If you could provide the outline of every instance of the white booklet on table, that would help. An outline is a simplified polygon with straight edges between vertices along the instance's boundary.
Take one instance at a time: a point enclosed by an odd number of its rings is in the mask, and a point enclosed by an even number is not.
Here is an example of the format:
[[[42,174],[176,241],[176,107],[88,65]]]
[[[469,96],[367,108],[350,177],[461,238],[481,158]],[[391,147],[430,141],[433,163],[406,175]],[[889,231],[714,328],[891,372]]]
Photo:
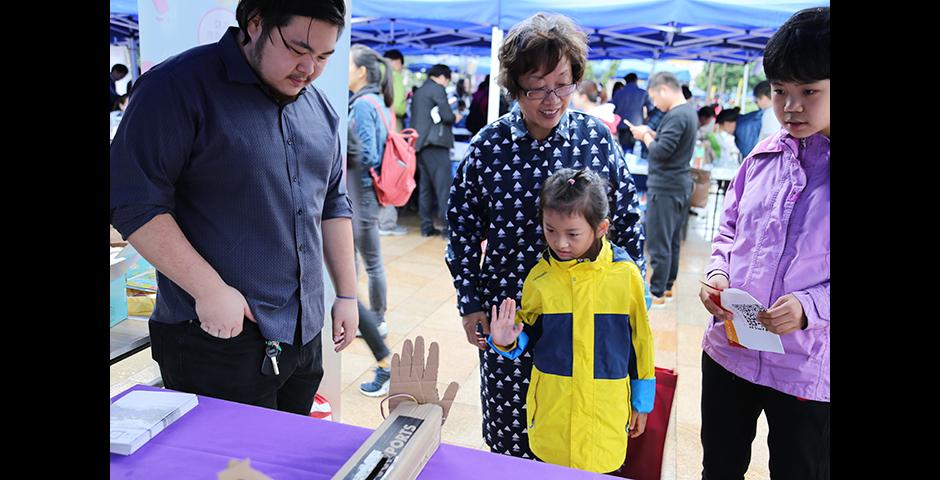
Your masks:
[[[199,400],[195,394],[167,391],[133,391],[111,404],[110,409],[110,452],[125,455],[130,455],[158,433],[197,405]]]
[[[725,323],[726,330],[729,340],[749,349],[784,354],[784,350],[780,336],[767,330],[756,317],[757,313],[768,309],[746,291],[729,287],[721,292],[721,307],[733,313],[733,320],[731,324]]]

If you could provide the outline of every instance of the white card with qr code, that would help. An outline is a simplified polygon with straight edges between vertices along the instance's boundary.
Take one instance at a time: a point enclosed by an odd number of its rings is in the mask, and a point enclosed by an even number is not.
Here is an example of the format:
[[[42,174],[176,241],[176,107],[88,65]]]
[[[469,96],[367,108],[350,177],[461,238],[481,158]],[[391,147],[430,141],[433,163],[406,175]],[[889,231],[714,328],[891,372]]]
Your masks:
[[[784,350],[780,336],[768,331],[756,318],[757,313],[768,309],[744,290],[729,288],[721,292],[721,301],[722,307],[733,312],[733,323],[738,343],[748,349],[772,352],[783,354]]]

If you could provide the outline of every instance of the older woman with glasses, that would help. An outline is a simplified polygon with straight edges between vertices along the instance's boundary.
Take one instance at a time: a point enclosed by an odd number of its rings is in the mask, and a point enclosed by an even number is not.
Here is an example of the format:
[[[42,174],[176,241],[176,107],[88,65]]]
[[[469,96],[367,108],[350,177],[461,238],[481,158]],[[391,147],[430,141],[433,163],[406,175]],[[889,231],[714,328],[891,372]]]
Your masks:
[[[447,218],[452,235],[445,256],[458,293],[458,306],[468,341],[480,349],[483,437],[493,452],[534,459],[528,445],[525,404],[533,358],[527,353],[515,360],[508,360],[488,348],[489,320],[487,316],[492,306],[508,296],[520,303],[523,281],[546,247],[538,214],[537,198],[546,179],[560,168],[592,169],[606,179],[612,218],[610,240],[625,249],[639,265],[645,276],[642,228],[640,224],[636,190],[619,147],[601,120],[586,114],[566,110],[584,73],[587,60],[586,35],[568,18],[561,15],[538,13],[514,26],[507,35],[500,51],[499,81],[518,102],[508,114],[483,128],[475,137],[459,167],[451,189]]]

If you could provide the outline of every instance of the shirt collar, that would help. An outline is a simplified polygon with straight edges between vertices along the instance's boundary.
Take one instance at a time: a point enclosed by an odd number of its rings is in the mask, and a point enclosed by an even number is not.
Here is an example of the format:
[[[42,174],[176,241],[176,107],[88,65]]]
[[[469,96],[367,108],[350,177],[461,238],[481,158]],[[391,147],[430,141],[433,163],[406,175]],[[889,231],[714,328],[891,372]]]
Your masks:
[[[240,30],[238,27],[230,26],[217,44],[223,64],[225,68],[228,80],[241,83],[262,83],[244,56],[238,43],[238,34]]]
[[[352,106],[355,101],[364,96],[368,94],[375,94],[381,98],[381,92],[378,86],[372,84],[364,87],[360,90],[351,96],[348,105]]]
[[[795,157],[799,156],[800,140],[793,136],[785,129],[781,128],[769,141],[759,143],[753,150],[750,155],[776,152],[780,152],[786,149]],[[814,151],[819,150],[828,150],[831,140],[820,133],[817,133],[805,139],[805,145]]]

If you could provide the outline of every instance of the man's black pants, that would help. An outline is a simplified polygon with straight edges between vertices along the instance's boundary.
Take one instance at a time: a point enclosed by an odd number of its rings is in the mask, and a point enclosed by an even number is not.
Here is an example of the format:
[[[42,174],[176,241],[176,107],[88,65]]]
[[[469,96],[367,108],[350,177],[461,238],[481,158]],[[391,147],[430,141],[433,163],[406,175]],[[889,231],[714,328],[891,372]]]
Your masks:
[[[265,341],[257,324],[245,319],[242,332],[232,339],[222,339],[211,336],[202,329],[197,319],[177,324],[149,322],[152,356],[159,366],[165,388],[309,416],[315,395],[323,376],[321,344],[320,334],[301,348],[294,346],[300,344],[299,327],[293,345],[281,343],[282,351],[278,358],[279,375],[262,376],[261,368],[265,350]]]
[[[449,192],[453,179],[451,172],[450,149],[437,146],[425,146],[417,155],[417,164],[420,175],[419,193],[420,197],[419,202],[420,227],[422,233],[428,233],[434,229],[434,219],[440,219],[446,232],[447,224],[446,215]],[[432,207],[436,201],[437,205],[436,209]]]
[[[663,194],[649,192],[648,196],[645,226],[647,239],[646,246],[652,274],[650,281],[650,291],[653,296],[662,297],[666,290],[671,290],[678,274],[680,254],[681,236],[683,218],[688,216],[690,194],[680,195]]]

